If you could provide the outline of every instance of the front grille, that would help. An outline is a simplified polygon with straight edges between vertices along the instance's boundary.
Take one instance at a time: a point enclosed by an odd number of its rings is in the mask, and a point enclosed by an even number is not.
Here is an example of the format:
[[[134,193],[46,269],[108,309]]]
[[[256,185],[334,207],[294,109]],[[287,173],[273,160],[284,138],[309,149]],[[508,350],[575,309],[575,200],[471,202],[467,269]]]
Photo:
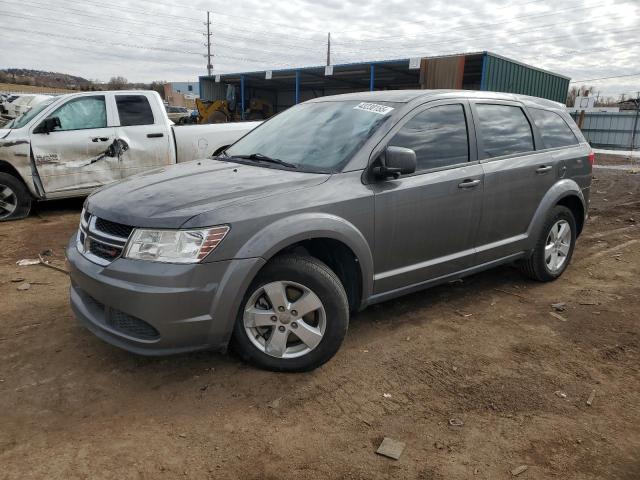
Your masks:
[[[151,325],[137,318],[115,309],[111,309],[107,320],[107,324],[114,329],[131,336],[146,340],[151,340],[159,337],[159,332]]]
[[[122,252],[122,248],[109,245],[103,243],[90,238],[89,241],[89,251],[94,255],[105,260],[112,261],[120,256]]]
[[[107,265],[119,257],[120,257],[131,233],[134,227],[112,222],[89,214],[85,215],[84,222],[81,223],[79,238],[79,250],[95,263],[103,265]]]
[[[102,232],[113,236],[120,237],[127,239],[133,229],[133,227],[109,221],[101,218],[97,218],[95,225],[97,229]]]

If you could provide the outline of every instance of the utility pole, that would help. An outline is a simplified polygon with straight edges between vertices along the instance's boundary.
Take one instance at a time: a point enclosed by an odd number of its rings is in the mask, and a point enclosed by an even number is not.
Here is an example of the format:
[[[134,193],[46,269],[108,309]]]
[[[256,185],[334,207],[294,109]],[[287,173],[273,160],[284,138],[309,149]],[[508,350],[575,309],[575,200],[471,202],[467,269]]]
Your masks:
[[[213,66],[211,60],[211,37],[212,35],[210,31],[211,22],[210,21],[210,13],[211,12],[207,11],[207,21],[206,23],[207,31],[206,35],[207,39],[206,47],[207,45],[207,67],[208,77],[212,76],[212,72]]]
[[[331,35],[329,31],[328,35],[327,46],[327,53],[326,66],[330,66],[331,64]]]

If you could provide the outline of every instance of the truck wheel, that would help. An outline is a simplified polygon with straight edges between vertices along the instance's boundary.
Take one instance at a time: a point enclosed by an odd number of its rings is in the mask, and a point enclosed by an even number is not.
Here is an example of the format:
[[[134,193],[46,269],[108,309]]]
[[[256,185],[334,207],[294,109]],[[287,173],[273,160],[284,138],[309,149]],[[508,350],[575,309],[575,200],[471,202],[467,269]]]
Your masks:
[[[244,360],[264,369],[287,372],[299,372],[313,370],[328,361],[338,350],[346,334],[349,320],[349,309],[346,293],[338,277],[327,265],[310,256],[288,255],[272,259],[258,275],[245,294],[234,328],[232,345]]]
[[[551,211],[543,227],[533,253],[530,258],[522,261],[519,265],[524,274],[535,280],[546,282],[554,280],[561,276],[570,262],[576,241],[576,223],[572,212],[564,206],[555,206]]]
[[[24,184],[18,179],[12,175],[5,173],[0,173],[0,221],[14,220],[26,217],[30,212],[32,201],[32,197]]]

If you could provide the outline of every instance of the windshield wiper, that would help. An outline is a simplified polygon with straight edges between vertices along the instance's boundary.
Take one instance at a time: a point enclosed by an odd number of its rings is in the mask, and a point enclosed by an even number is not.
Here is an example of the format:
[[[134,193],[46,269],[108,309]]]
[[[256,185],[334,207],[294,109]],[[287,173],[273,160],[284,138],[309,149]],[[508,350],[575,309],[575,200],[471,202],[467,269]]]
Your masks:
[[[296,169],[299,167],[297,165],[275,158],[270,157],[260,153],[255,153],[248,155],[232,155],[231,158],[237,158],[249,160],[254,160],[276,164],[289,168]]]

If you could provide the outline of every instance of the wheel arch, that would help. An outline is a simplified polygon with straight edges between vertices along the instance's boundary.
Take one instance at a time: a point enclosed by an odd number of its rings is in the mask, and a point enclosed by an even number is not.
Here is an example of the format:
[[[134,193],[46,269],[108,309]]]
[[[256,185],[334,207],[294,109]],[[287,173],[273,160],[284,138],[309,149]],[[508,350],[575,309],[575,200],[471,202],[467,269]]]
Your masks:
[[[563,205],[570,209],[574,215],[578,229],[578,235],[584,226],[586,205],[583,193],[577,183],[571,179],[564,179],[555,183],[547,192],[539,204],[528,229],[528,235],[530,247],[533,248],[547,217],[549,211],[557,205]],[[581,217],[576,217],[577,212]]]
[[[240,250],[237,255],[240,258],[261,257],[267,262],[275,256],[290,252],[303,251],[327,264],[342,281],[348,296],[351,310],[356,311],[362,308],[373,291],[373,257],[365,237],[354,225],[342,218],[328,214],[308,213],[284,218],[257,232]]]

